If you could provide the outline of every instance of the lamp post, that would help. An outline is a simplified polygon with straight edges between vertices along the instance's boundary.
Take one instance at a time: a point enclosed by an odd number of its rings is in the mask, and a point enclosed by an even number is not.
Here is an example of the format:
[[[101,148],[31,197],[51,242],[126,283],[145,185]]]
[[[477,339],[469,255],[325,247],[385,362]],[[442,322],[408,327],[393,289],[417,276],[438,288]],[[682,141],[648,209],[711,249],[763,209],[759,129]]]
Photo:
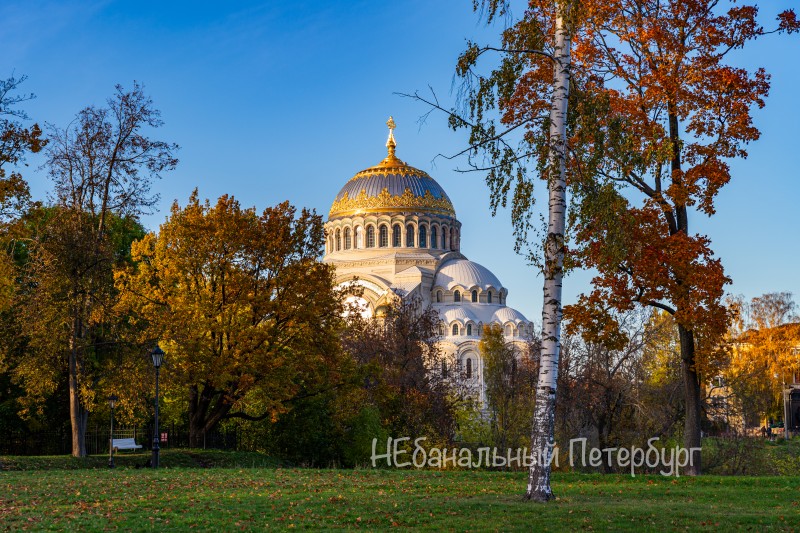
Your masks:
[[[114,411],[115,404],[118,399],[117,395],[112,395],[108,398],[111,410],[110,421],[110,428],[109,451],[109,460],[108,465],[110,469],[115,467],[113,451],[113,433]]]
[[[155,377],[156,394],[155,399],[155,418],[153,443],[151,464],[152,468],[159,468],[159,462],[160,441],[159,424],[159,372],[165,354],[157,344],[156,346],[150,353],[151,358],[156,372]]]

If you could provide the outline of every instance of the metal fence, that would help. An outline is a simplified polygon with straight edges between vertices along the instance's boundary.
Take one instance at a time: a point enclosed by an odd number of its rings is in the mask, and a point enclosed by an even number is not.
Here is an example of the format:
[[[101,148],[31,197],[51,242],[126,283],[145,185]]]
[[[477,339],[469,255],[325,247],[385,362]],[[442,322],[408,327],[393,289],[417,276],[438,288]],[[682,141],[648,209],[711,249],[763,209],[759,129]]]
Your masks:
[[[57,455],[70,454],[72,450],[72,438],[69,426],[58,430],[31,432],[14,431],[4,433],[0,432],[0,455]],[[208,432],[198,446],[204,448],[235,450],[239,449],[238,430]],[[161,437],[160,444],[161,449],[176,448],[189,448],[189,429],[173,425],[160,428]],[[88,455],[109,453],[109,427],[95,426],[87,430],[85,439]],[[114,428],[114,439],[134,438],[136,443],[142,446],[142,450],[148,450],[152,448],[153,434],[152,426]]]

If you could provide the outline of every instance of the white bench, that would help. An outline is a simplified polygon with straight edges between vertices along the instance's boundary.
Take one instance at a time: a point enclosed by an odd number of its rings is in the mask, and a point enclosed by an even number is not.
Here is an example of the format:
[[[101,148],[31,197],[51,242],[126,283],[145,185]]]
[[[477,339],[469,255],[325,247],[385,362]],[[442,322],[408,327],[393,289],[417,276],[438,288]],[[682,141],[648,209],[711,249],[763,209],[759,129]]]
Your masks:
[[[112,447],[115,451],[118,450],[132,449],[134,450],[142,448],[142,445],[137,445],[134,438],[125,438],[123,439],[112,439]]]

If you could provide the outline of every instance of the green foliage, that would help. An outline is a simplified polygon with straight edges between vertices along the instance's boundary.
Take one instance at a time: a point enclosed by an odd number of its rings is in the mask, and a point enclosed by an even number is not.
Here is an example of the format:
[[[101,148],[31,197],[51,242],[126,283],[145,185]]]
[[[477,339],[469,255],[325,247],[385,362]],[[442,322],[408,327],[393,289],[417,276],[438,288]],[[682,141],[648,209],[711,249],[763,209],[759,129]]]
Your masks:
[[[703,442],[703,460],[707,467],[707,472],[716,475],[747,475],[788,476],[797,475],[800,470],[800,439],[795,438],[790,440],[778,439],[773,442],[757,437],[729,436],[725,437],[706,438]]]
[[[455,402],[455,418],[457,430],[456,437],[456,441],[460,446],[475,449],[484,446],[488,446],[493,442],[492,425],[489,419],[483,416],[479,405],[474,400],[466,399],[466,400]]]
[[[127,318],[112,312],[117,294],[113,286],[113,269],[130,263],[129,245],[145,233],[137,219],[109,214],[107,230],[99,244],[91,237],[99,219],[83,212],[56,207],[36,207],[28,212],[15,230],[18,237],[14,248],[17,261],[15,307],[5,318],[7,326],[4,342],[14,379],[25,391],[20,406],[26,416],[34,416],[43,412],[44,404],[66,379],[68,354],[72,347],[80,353],[80,396],[84,405],[91,410],[99,402],[104,403],[105,394],[112,383],[126,383],[126,378],[120,372],[129,369],[123,360],[127,352],[122,338],[128,325]],[[81,335],[73,337],[76,322],[80,322]]]
[[[537,372],[537,368],[529,353],[521,354],[514,345],[505,341],[502,328],[498,325],[485,326],[479,346],[484,365],[484,379],[493,445],[501,449],[524,447],[530,442],[532,416]]]
[[[382,427],[380,411],[375,407],[368,405],[363,407],[357,415],[349,420],[342,444],[342,454],[344,466],[366,466],[371,464],[370,460],[371,456],[373,439],[377,439],[377,445],[376,449],[380,450],[381,442],[384,447],[389,433]]]

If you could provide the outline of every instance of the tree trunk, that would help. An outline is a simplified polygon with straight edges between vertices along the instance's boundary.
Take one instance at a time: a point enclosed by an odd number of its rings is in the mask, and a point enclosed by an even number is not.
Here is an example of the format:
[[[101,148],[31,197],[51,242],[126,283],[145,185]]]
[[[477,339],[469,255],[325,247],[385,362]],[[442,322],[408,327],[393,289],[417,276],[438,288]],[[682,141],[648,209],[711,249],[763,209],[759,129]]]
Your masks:
[[[75,358],[71,354],[70,358],[69,393],[70,419],[71,425],[72,447],[72,456],[77,457],[84,457],[87,455],[85,442],[85,435],[86,425],[88,418],[88,412],[83,406],[80,401],[77,376],[74,370],[76,366]]]
[[[72,455],[75,457],[86,457],[85,433],[88,416],[88,412],[81,403],[79,381],[79,351],[78,340],[80,324],[79,320],[76,316],[73,320],[70,342],[68,369],[69,401],[72,443]]]
[[[602,450],[608,448],[608,436],[610,432],[610,429],[607,424],[607,420],[605,416],[600,416],[597,423],[598,443],[598,448]],[[612,473],[612,463],[609,455],[605,454],[603,458],[602,457],[603,462],[602,466],[604,475]],[[603,407],[607,408],[607,405]]]
[[[695,343],[692,331],[679,323],[679,335],[681,358],[681,365],[684,384],[685,408],[684,447],[689,450],[701,447],[701,406],[700,385],[695,366]],[[672,103],[668,104],[669,131],[673,154],[671,165],[673,176],[682,174],[681,146],[679,130],[679,119],[676,106]],[[676,228],[673,234],[682,232],[688,236],[688,211],[686,205],[677,205],[675,209]],[[687,466],[686,475],[700,475],[701,471],[700,451],[691,454],[690,466]],[[678,285],[685,291],[689,291],[690,287],[685,287],[682,279],[677,279]]]
[[[199,391],[197,385],[190,388],[189,409],[189,435],[190,447],[197,448],[202,446],[206,433],[215,429],[228,414],[232,407],[232,403],[225,401],[223,392],[209,386],[203,386],[202,391]]]
[[[544,248],[544,275],[542,323],[542,348],[533,419],[531,450],[535,460],[531,462],[525,500],[545,502],[554,498],[550,484],[550,455],[554,441],[554,421],[560,347],[562,310],[562,288],[566,210],[566,128],[571,66],[571,32],[567,20],[571,2],[557,1],[558,10],[555,29],[553,97],[550,114],[550,142],[548,167],[549,211],[548,232]]]
[[[695,448],[699,449],[692,453],[690,463],[683,474],[694,476],[701,474],[701,456],[699,450],[701,443],[701,394],[699,378],[695,368],[695,346],[692,332],[684,327],[678,325],[681,353],[681,366],[683,378],[685,395],[685,404],[684,447],[688,450]]]
[[[205,417],[208,407],[208,399],[198,391],[198,386],[192,386],[190,389],[189,406],[188,412],[189,420],[189,446],[192,448],[198,448],[202,446],[204,433],[203,429]]]

